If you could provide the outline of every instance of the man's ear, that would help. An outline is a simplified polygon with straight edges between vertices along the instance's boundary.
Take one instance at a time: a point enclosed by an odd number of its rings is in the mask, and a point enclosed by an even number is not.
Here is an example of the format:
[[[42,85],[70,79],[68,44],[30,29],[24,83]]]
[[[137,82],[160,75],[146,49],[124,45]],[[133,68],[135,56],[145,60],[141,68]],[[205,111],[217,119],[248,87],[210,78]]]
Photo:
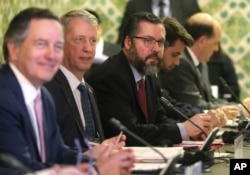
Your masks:
[[[195,41],[198,43],[199,47],[204,47],[204,46],[208,39],[207,37],[203,35],[204,36],[202,36]]]
[[[127,51],[130,47],[131,48],[132,43],[132,39],[128,36],[126,36],[124,40],[124,47]]]
[[[9,42],[5,45],[7,45],[7,47],[9,54],[9,60],[11,61],[15,61],[17,58],[18,49],[19,49],[18,45],[12,42]]]

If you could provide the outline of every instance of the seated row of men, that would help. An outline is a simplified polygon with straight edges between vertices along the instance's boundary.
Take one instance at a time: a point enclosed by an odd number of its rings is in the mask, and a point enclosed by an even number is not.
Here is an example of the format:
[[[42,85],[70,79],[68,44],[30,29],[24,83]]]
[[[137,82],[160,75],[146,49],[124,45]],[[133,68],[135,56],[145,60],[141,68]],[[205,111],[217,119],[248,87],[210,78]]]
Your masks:
[[[12,155],[30,169],[38,170],[50,167],[55,164],[77,164],[84,168],[76,169],[83,174],[90,170],[94,173],[115,175],[131,173],[133,165],[136,161],[131,149],[119,149],[125,145],[131,146],[143,146],[139,142],[130,136],[123,135],[119,143],[115,145],[119,131],[110,125],[110,119],[115,118],[119,120],[129,129],[156,147],[164,142],[179,143],[183,140],[191,138],[197,140],[204,139],[205,135],[209,133],[213,127],[224,125],[228,118],[232,119],[239,115],[238,107],[234,105],[224,106],[214,109],[209,109],[208,113],[204,113],[200,106],[193,106],[179,102],[181,110],[190,112],[189,118],[198,125],[201,130],[188,121],[178,120],[177,115],[166,112],[160,100],[162,93],[157,78],[157,74],[160,69],[169,71],[179,64],[179,57],[186,45],[192,48],[196,43],[183,27],[174,18],[165,18],[163,23],[159,18],[150,13],[140,12],[133,15],[130,19],[124,31],[122,49],[118,54],[111,57],[96,69],[84,81],[84,75],[90,68],[95,55],[97,36],[97,19],[85,10],[73,10],[62,16],[60,20],[48,9],[29,8],[22,11],[13,18],[4,36],[3,48],[6,64],[1,67],[0,74],[0,139],[5,141],[0,143],[0,152]],[[199,13],[191,17],[192,23],[208,26],[212,31],[212,35],[208,36],[204,33],[199,37],[204,37],[205,46],[211,44],[211,52],[216,50],[221,34],[219,23],[209,15],[204,13]],[[101,143],[91,148],[88,141]],[[1,171],[14,173],[12,169],[3,168]]]

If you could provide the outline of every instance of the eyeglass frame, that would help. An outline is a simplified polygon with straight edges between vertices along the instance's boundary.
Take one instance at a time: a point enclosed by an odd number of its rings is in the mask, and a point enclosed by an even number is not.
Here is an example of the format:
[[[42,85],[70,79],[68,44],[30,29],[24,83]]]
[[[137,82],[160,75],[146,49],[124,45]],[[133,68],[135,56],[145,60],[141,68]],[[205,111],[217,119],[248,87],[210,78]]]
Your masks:
[[[169,42],[164,39],[158,40],[154,39],[156,38],[150,37],[145,37],[133,35],[130,35],[130,37],[137,39],[141,39],[146,47],[151,47],[155,46],[156,41],[157,42],[159,47],[167,48],[169,46]],[[161,46],[160,47],[160,42],[163,42],[163,45]],[[150,44],[146,42],[151,42],[151,44]],[[150,41],[147,41],[148,40]]]

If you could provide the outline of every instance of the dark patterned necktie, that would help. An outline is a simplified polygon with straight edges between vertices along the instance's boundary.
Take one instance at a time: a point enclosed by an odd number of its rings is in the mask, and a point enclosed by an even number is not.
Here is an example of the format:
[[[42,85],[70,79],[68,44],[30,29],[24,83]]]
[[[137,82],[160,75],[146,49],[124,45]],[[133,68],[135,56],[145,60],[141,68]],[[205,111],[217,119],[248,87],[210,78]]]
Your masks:
[[[199,65],[197,67],[199,71],[199,74],[201,82],[204,83],[205,73],[204,72],[204,68],[202,63],[199,63]]]
[[[91,106],[87,89],[86,89],[85,85],[81,84],[78,87],[79,90],[81,95],[81,99],[82,109],[84,114],[85,124],[85,131],[84,135],[88,137],[96,137],[94,124],[93,115],[91,108]]]
[[[147,120],[147,106],[146,93],[144,81],[142,78],[139,82],[138,80],[138,94],[140,102],[141,107],[146,118]]]

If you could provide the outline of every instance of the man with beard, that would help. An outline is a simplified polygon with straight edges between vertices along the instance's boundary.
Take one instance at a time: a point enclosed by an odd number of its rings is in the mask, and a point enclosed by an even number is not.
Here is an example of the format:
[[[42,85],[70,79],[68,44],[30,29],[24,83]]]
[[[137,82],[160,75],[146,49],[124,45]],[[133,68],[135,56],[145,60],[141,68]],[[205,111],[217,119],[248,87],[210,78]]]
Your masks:
[[[104,132],[106,137],[117,135],[118,131],[110,125],[109,120],[114,117],[122,122],[127,128],[153,145],[159,145],[166,144],[166,142],[179,143],[184,139],[191,137],[194,139],[201,138],[202,134],[201,130],[194,126],[188,121],[181,123],[177,123],[165,116],[165,112],[160,102],[161,92],[155,75],[160,67],[164,48],[167,45],[165,41],[165,29],[159,18],[148,12],[138,12],[131,17],[125,29],[121,52],[109,58],[88,77],[87,82],[95,89],[97,97],[97,101],[102,119]],[[198,114],[190,119],[197,124],[207,133],[211,130],[210,116],[206,114]],[[127,146],[139,146],[143,145],[128,135],[127,138]]]

